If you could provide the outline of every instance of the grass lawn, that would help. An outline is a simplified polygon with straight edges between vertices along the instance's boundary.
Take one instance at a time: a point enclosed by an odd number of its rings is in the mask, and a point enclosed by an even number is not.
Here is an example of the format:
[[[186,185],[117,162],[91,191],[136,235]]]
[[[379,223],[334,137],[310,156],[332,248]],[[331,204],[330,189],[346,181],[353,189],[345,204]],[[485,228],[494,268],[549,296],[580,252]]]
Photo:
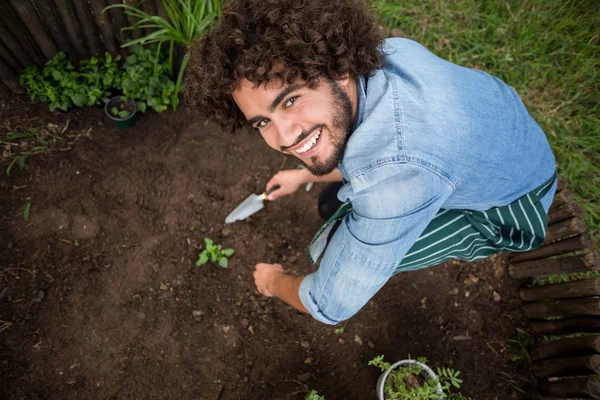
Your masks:
[[[393,28],[399,28],[407,35],[422,43],[439,56],[460,65],[482,69],[502,79],[518,91],[531,114],[546,132],[557,158],[559,173],[566,178],[572,191],[586,211],[584,218],[598,246],[600,242],[600,11],[593,1],[579,0],[508,0],[481,1],[469,0],[372,0],[382,22]]]

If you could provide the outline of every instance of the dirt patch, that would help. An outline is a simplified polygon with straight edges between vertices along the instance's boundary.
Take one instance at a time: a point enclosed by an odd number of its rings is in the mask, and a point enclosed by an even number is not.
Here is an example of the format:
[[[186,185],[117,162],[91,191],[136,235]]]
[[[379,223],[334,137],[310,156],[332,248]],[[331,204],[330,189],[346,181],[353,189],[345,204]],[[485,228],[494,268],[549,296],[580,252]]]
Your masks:
[[[251,272],[256,262],[278,262],[299,274],[312,271],[304,250],[321,223],[315,206],[321,185],[273,203],[247,221],[224,225],[225,215],[252,192],[259,193],[279,168],[293,168],[298,163],[267,148],[260,137],[243,131],[226,134],[183,109],[173,112],[143,114],[134,128],[119,131],[98,107],[54,115],[37,106],[14,100],[0,110],[0,118],[30,118],[59,125],[70,119],[70,129],[91,129],[91,139],[80,139],[70,151],[54,153],[29,162],[21,172],[0,178],[0,320],[2,348],[0,397],[8,399],[167,399],[302,399],[310,389],[317,389],[328,399],[374,399],[378,371],[366,363],[375,356],[383,353],[388,361],[425,355],[433,367],[450,364],[463,372],[464,393],[476,399],[515,399],[522,395],[511,386],[518,379],[517,366],[504,357],[508,341],[522,323],[516,283],[507,278],[505,257],[499,255],[475,264],[456,262],[394,277],[340,332],[290,308],[278,300],[263,297],[255,291]],[[205,236],[237,251],[226,270],[215,265],[194,266]],[[25,223],[22,210],[31,202],[30,221]]]

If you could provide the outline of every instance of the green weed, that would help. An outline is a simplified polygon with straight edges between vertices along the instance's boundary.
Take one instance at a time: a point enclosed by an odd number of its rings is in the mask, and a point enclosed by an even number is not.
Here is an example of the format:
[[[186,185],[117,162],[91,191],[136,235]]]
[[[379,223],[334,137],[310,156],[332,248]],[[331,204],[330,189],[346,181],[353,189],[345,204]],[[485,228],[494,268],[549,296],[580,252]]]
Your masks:
[[[235,251],[230,248],[222,249],[222,246],[214,244],[210,238],[204,238],[205,243],[206,247],[199,255],[198,261],[196,263],[197,267],[203,265],[210,261],[211,262],[217,262],[221,267],[226,268],[228,267],[228,257],[232,256]]]

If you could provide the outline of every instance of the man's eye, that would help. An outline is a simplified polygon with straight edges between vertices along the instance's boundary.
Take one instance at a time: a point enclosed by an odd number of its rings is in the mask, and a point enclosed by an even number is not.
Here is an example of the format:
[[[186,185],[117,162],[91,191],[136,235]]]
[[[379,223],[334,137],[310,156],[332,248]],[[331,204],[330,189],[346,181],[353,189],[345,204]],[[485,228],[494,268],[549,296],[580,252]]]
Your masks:
[[[263,127],[268,123],[268,119],[265,118],[261,120],[256,124],[256,128],[260,128]]]
[[[294,96],[296,97],[293,97],[288,100],[284,103],[284,107],[288,108],[289,107],[295,102],[298,97],[299,96]]]

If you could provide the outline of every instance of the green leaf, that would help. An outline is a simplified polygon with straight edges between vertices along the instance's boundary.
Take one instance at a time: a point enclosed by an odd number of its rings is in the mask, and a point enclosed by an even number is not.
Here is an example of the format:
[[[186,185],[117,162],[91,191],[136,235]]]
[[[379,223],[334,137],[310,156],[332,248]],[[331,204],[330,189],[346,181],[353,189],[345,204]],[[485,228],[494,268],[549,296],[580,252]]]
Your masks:
[[[212,247],[213,245],[213,241],[209,238],[204,238],[204,241],[207,249],[213,248]]]
[[[221,267],[226,268],[228,267],[228,259],[224,257],[219,260],[219,264]]]
[[[235,253],[234,249],[229,248],[222,250],[222,252],[221,252],[224,256],[229,257]]]
[[[30,212],[31,204],[32,203],[28,202],[25,208],[23,217],[25,222],[28,222],[30,218]]]
[[[146,102],[142,101],[138,101],[137,103],[136,101],[136,106],[139,111],[143,113],[144,112],[147,110],[147,106]]]
[[[118,116],[119,112],[118,108],[115,106],[114,106],[110,108],[110,114],[115,117]]]
[[[208,258],[206,250],[205,250],[200,253],[199,258],[196,264],[198,266],[200,266],[208,262]]]
[[[129,111],[125,110],[121,110],[118,114],[119,117],[122,118],[126,118],[130,116],[132,114]]]

